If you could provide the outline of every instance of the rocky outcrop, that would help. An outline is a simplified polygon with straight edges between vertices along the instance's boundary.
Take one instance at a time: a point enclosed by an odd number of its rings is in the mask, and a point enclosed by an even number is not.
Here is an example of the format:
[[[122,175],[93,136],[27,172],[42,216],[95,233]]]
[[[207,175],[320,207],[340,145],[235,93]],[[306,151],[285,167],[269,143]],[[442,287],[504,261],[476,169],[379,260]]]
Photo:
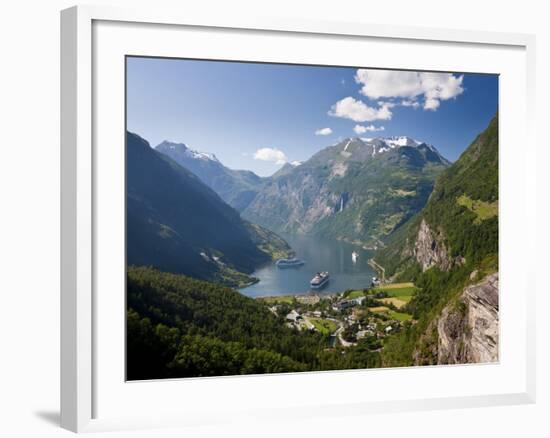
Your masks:
[[[498,362],[499,313],[498,292],[498,272],[485,277],[481,282],[466,288],[457,301],[445,307],[437,321],[438,346],[437,351],[437,364],[475,363]]]
[[[423,272],[432,267],[437,266],[442,270],[447,271],[452,265],[452,261],[448,251],[444,243],[444,236],[442,232],[434,232],[427,223],[425,219],[422,219],[415,242],[413,250],[413,254],[416,260],[421,266]]]

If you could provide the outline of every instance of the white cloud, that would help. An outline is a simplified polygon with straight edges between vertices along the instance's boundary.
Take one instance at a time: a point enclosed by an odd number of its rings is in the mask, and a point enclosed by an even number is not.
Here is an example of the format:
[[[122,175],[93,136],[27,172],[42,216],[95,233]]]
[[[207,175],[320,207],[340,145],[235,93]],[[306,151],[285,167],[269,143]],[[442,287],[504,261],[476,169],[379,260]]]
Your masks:
[[[434,98],[427,98],[424,105],[424,109],[427,110],[434,110],[434,111],[440,106],[440,102],[438,99]]]
[[[319,129],[315,131],[315,135],[327,136],[328,135],[332,134],[332,129],[328,127],[320,129]]]
[[[400,104],[402,106],[407,107],[411,107],[415,109],[419,107],[420,105],[420,103],[418,101],[414,100],[402,100]]]
[[[372,132],[383,131],[385,130],[384,126],[377,127],[371,124],[371,125],[366,126],[357,124],[353,129],[354,129],[355,133],[359,134],[363,134],[367,132]]]
[[[393,105],[391,102],[379,102],[379,108],[369,106],[362,101],[357,100],[350,96],[349,96],[333,104],[328,114],[332,116],[350,119],[356,122],[363,122],[379,120],[389,120],[392,116],[390,109]]]
[[[442,101],[454,98],[463,93],[464,89],[462,85],[463,75],[459,76],[449,73],[416,72],[358,69],[355,78],[356,82],[362,85],[360,93],[372,99],[387,98],[404,98],[403,105],[415,107],[415,99],[422,96],[424,100],[423,109],[428,110],[436,110]]]
[[[264,161],[274,162],[279,165],[286,163],[288,160],[284,152],[278,149],[274,148],[259,148],[254,154],[254,159]]]

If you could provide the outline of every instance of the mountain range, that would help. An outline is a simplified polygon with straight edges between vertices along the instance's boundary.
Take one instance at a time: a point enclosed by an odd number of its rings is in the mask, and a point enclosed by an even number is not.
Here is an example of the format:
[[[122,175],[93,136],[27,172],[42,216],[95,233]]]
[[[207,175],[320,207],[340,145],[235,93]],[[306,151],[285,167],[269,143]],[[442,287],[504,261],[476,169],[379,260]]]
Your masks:
[[[268,230],[242,219],[237,211],[227,204],[195,175],[166,156],[152,149],[147,141],[135,134],[127,132],[127,264],[132,265],[152,266],[164,271],[182,274],[235,286],[254,281],[249,275],[259,264],[290,254],[290,249],[286,242]]]
[[[383,246],[385,239],[408,220],[424,206],[432,189],[436,176],[451,164],[433,146],[404,136],[384,138],[349,138],[339,143],[323,149],[304,162],[287,163],[269,178],[261,178],[251,172],[231,170],[221,164],[213,155],[193,151],[182,144],[177,144],[166,141],[157,146],[156,150],[168,156],[197,175],[200,179],[217,192],[227,202],[241,212],[244,218],[278,233],[306,233],[350,241],[369,247]]]
[[[202,353],[219,350],[226,359],[207,372],[213,376],[222,373],[231,357],[238,371],[277,372],[283,370],[326,369],[356,366],[403,366],[437,364],[495,362],[499,357],[498,234],[498,114],[453,164],[444,158],[435,147],[408,137],[372,138],[350,138],[325,148],[302,163],[286,164],[269,178],[261,178],[250,172],[229,170],[213,155],[194,151],[182,144],[164,142],[154,149],[140,136],[127,132],[127,265],[150,266],[157,269],[129,267],[130,329],[140,333],[148,326],[148,337],[164,343],[169,337],[161,336],[167,326],[187,336],[184,343],[175,343],[165,351],[154,352],[160,359],[158,364],[148,364],[146,354],[138,361],[163,373],[170,369],[175,376],[198,375],[197,363],[203,363]],[[348,363],[341,363],[340,354],[328,354],[315,336],[280,331],[277,336],[257,335],[261,326],[284,325],[284,318],[277,323],[268,311],[219,285],[240,286],[255,280],[249,275],[261,264],[291,254],[291,249],[276,232],[303,233],[345,240],[376,249],[374,263],[384,280],[414,283],[415,293],[401,310],[413,316],[413,323],[403,324],[398,332],[386,337],[379,355],[352,350]],[[307,359],[293,348],[295,342],[307,342]],[[161,272],[170,272],[209,281],[205,282]],[[219,318],[225,310],[234,316]],[[145,351],[141,345],[130,352]],[[136,370],[138,376],[150,370]],[[181,315],[193,322],[193,328]]]
[[[230,169],[225,166],[218,160],[214,154],[199,152],[191,149],[183,143],[177,143],[165,141],[156,146],[155,150],[167,156],[183,167],[189,170],[197,176],[208,186],[213,190],[227,203],[240,212],[245,209],[263,186],[265,181],[260,177],[251,171]]]
[[[383,244],[384,240],[424,206],[431,192],[436,176],[450,164],[433,146],[404,137],[387,139],[372,139],[350,138],[320,151],[300,165],[269,181],[242,213],[243,217],[278,232],[306,233],[344,240],[370,247],[378,247]]]

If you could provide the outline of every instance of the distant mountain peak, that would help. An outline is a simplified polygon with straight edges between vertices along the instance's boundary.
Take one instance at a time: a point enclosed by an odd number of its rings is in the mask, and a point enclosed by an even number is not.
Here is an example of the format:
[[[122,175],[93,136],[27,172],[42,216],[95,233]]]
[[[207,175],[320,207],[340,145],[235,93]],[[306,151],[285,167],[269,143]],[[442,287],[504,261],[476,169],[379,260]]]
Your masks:
[[[448,162],[433,145],[427,143],[408,136],[397,136],[369,138],[363,137],[359,138],[363,143],[371,145],[373,146],[372,156],[395,149],[403,147],[411,147],[419,149],[427,149],[439,156],[442,161]]]
[[[403,146],[410,146],[414,147],[423,144],[423,142],[419,141],[407,136],[393,136],[389,137],[381,138],[381,140],[394,147],[398,146],[402,147]]]
[[[376,137],[351,137],[343,139],[343,140],[335,145],[342,145],[344,150],[348,149],[350,145],[357,143],[368,144],[376,144],[380,146],[386,146],[392,149],[398,147],[417,147],[427,143],[417,140],[411,137],[402,135],[404,136]],[[427,145],[430,149],[434,146]]]
[[[183,154],[190,158],[202,160],[209,160],[219,162],[217,158],[214,154],[210,153],[203,152],[191,149],[184,143],[178,143],[166,140],[165,140],[154,148],[158,151],[165,153],[169,151],[175,154]]]

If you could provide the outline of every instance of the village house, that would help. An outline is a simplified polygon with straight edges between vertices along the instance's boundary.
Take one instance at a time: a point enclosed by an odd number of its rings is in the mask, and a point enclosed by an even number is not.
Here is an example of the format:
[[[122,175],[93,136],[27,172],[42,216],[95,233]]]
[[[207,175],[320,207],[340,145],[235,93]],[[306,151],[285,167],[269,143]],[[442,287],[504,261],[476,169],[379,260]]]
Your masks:
[[[286,320],[287,320],[294,323],[298,322],[298,320],[302,318],[300,314],[295,310],[294,309],[286,315]]]
[[[357,305],[362,305],[365,299],[366,299],[365,295],[357,298],[348,300],[342,300],[337,302],[332,306],[333,310],[338,311],[356,306]]]

